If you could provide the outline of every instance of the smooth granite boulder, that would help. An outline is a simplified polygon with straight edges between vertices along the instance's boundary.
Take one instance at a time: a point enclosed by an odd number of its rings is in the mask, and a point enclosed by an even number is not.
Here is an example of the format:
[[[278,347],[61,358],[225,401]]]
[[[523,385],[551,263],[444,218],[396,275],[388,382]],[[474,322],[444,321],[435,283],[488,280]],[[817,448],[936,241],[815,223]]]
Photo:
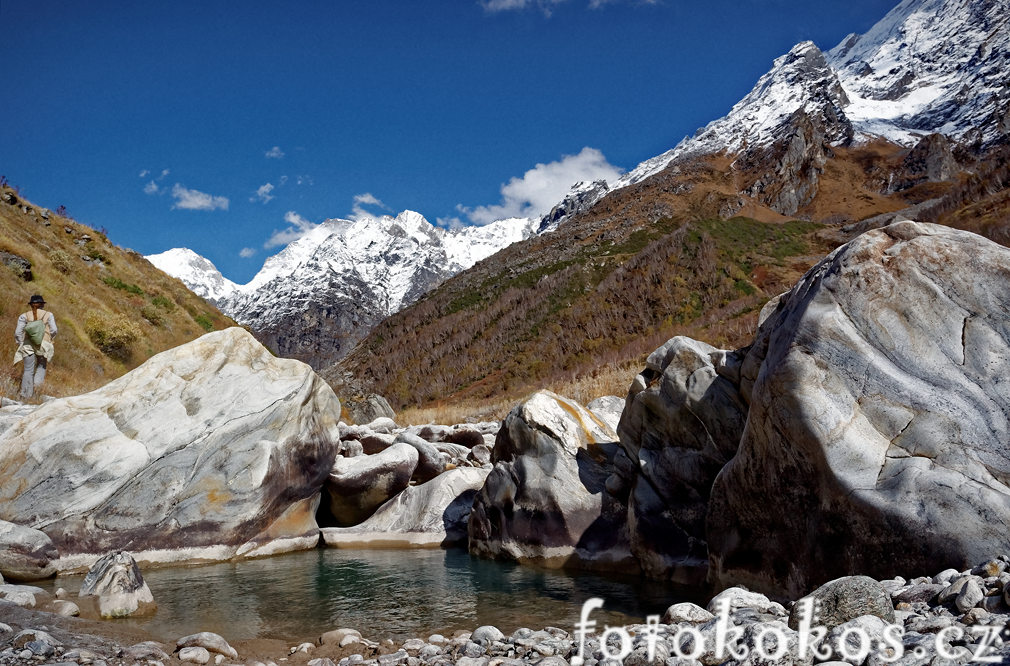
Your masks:
[[[498,434],[493,452],[493,468],[475,500],[469,521],[469,551],[477,555],[557,567],[568,566],[603,569],[627,567],[636,570],[628,548],[625,505],[605,491],[605,481],[613,471],[612,460],[617,450],[615,433],[586,409],[574,402],[544,390],[535,394],[508,414]]]
[[[106,552],[129,547],[139,561],[218,560],[312,547],[319,541],[313,507],[333,464],[336,446],[329,433],[335,430],[341,408],[331,388],[302,362],[275,358],[245,330],[231,327],[155,356],[135,370],[91,393],[44,403],[0,435],[0,518],[45,531],[62,554],[58,569],[87,567]]]
[[[399,442],[376,454],[356,456],[352,458],[337,457],[325,486],[331,514],[336,526],[347,527],[359,524],[369,517],[385,502],[407,488],[418,464],[419,456],[416,448],[407,443]]]
[[[417,483],[424,483],[433,479],[445,471],[448,455],[444,457],[435,446],[417,435],[406,432],[398,434],[395,441],[399,443],[405,443],[416,449],[418,453],[418,462],[411,479]]]
[[[710,491],[717,474],[735,453],[747,416],[747,407],[740,397],[736,382],[740,357],[687,337],[675,337],[653,352],[631,386],[618,430],[622,447],[630,463],[618,465],[623,481],[620,486],[630,488],[629,505],[632,550],[651,577],[668,578],[686,584],[704,581],[709,563],[704,530]]]
[[[5,578],[12,581],[35,581],[56,575],[54,563],[59,557],[59,552],[48,535],[38,530],[0,520],[0,575],[0,584]]]
[[[490,470],[470,466],[446,471],[428,482],[408,487],[384,504],[367,520],[353,527],[321,529],[326,545],[340,547],[384,547],[445,546],[465,543],[467,538],[467,522],[475,496],[482,487]]]
[[[120,551],[108,554],[97,561],[88,572],[83,581],[79,594],[81,604],[91,601],[96,603],[98,614],[103,618],[118,618],[153,613],[156,609],[154,598],[133,557],[128,553]]]
[[[961,570],[1006,549],[1010,515],[1010,250],[977,235],[936,225],[902,222],[865,234],[830,254],[802,278],[764,322],[743,366],[743,384],[750,401],[749,419],[736,456],[721,471],[713,488],[707,525],[712,581],[718,586],[733,582],[797,597],[827,580],[859,572],[882,580],[901,572],[926,572],[949,567]]]

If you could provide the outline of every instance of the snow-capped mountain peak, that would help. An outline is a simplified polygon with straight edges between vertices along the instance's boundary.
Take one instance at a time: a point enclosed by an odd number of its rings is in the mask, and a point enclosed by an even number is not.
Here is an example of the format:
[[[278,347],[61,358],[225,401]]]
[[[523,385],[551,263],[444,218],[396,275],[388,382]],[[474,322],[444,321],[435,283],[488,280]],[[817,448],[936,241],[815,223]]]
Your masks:
[[[209,260],[187,248],[177,248],[146,257],[152,264],[164,272],[179,279],[196,294],[213,302],[218,302],[226,298],[239,289],[239,285],[225,278]]]
[[[340,357],[377,322],[409,304],[442,281],[511,244],[534,235],[541,221],[522,218],[500,220],[484,226],[446,230],[433,226],[419,213],[407,210],[395,216],[330,219],[306,229],[301,236],[265,261],[261,271],[246,285],[237,285],[222,277],[211,263],[190,250],[172,250],[148,258],[159,268],[183,280],[195,292],[216,302],[223,312],[260,333],[282,355],[299,357],[319,367]]]

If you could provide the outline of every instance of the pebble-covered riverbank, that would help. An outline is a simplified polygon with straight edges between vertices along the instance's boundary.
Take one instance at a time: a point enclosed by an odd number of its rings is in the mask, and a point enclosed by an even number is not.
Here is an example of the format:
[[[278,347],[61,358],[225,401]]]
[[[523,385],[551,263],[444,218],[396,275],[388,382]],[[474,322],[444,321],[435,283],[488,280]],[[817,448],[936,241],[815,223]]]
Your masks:
[[[335,629],[302,644],[265,640],[237,642],[234,646],[221,636],[206,632],[180,638],[174,645],[148,640],[142,632],[114,624],[59,616],[0,600],[0,664],[205,664],[306,664],[313,666],[505,666],[522,663],[555,666],[583,663],[592,666],[613,660],[636,666],[648,663],[681,666],[841,663],[874,666],[892,663],[902,666],[1010,662],[1010,647],[1003,644],[1010,618],[1010,557],[1000,556],[965,571],[947,570],[928,578],[878,580],[854,575],[827,583],[800,601],[783,605],[740,587],[724,590],[703,607],[690,603],[674,604],[662,617],[626,627],[595,626],[592,604],[583,605],[580,626],[518,629],[509,636],[488,625],[447,637],[438,634],[399,642],[364,637],[352,628]],[[17,598],[15,586],[7,585],[4,591],[7,598]]]

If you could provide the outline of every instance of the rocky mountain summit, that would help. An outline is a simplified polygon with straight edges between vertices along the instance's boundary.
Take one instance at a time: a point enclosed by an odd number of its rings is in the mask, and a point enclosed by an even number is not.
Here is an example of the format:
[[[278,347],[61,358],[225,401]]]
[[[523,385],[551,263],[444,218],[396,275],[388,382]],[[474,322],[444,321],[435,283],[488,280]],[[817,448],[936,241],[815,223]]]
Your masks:
[[[881,138],[902,146],[911,146],[935,132],[977,149],[1006,142],[1010,131],[1010,94],[1005,75],[1010,58],[1010,28],[1006,20],[1010,5],[1006,0],[904,0],[864,35],[849,35],[838,45],[824,54],[813,42],[803,42],[776,60],[747,96],[735,105],[725,117],[717,119],[667,153],[647,161],[621,179],[619,186],[637,183],[669,166],[675,159],[724,151],[736,155],[788,139],[799,115],[824,128],[824,139],[833,146]]]

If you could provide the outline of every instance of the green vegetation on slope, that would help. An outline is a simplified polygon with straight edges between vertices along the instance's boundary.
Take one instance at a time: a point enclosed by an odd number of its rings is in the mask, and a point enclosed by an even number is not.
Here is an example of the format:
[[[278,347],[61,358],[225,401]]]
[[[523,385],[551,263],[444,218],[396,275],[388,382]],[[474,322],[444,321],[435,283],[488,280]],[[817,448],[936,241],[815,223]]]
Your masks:
[[[821,225],[808,222],[764,223],[743,217],[686,221],[667,218],[626,230],[548,234],[520,252],[507,250],[476,269],[451,279],[411,307],[381,323],[329,376],[348,370],[401,408],[447,398],[486,398],[520,394],[563,378],[589,372],[602,365],[625,363],[650,351],[661,341],[678,333],[691,333],[714,322],[739,319],[738,334],[725,325],[711,342],[738,345],[752,330],[760,305],[781,291],[827,249],[815,236]]]

